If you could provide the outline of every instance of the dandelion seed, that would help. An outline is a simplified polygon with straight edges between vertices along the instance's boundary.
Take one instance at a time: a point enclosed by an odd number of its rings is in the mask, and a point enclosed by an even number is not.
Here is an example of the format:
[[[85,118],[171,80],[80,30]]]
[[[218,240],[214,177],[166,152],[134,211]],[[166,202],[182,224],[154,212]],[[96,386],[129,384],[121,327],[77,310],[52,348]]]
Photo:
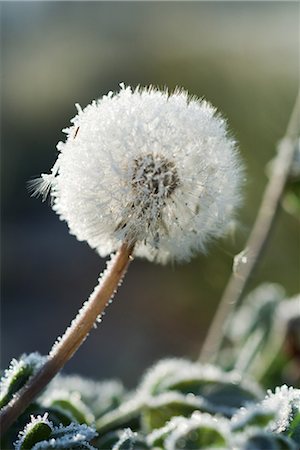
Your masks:
[[[122,242],[136,243],[134,255],[164,263],[170,260],[185,261],[199,251],[205,251],[206,245],[212,238],[224,235],[240,201],[241,170],[235,142],[228,134],[225,121],[208,102],[189,97],[186,92],[177,90],[173,94],[159,91],[151,87],[146,89],[125,87],[122,83],[120,92],[114,95],[110,93],[81,110],[77,105],[78,115],[72,119],[72,126],[66,130],[67,140],[57,145],[59,155],[49,179],[53,208],[68,224],[71,232],[80,240],[86,241],[103,256],[117,250]],[[45,196],[49,189],[44,176],[40,185],[40,193]]]

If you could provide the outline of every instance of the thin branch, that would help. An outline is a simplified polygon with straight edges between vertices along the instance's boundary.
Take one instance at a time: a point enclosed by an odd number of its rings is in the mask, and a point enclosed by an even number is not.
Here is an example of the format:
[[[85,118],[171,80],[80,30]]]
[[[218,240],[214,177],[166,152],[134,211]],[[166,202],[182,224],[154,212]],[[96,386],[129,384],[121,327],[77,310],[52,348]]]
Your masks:
[[[203,345],[200,356],[200,360],[204,362],[210,361],[214,361],[222,344],[224,328],[227,319],[229,315],[240,303],[248,283],[258,263],[269,238],[275,222],[286,183],[288,179],[294,156],[296,145],[296,140],[299,135],[300,113],[300,90],[284,137],[279,144],[278,149],[278,153],[274,161],[271,176],[265,190],[259,210],[251,233],[245,246],[245,256],[244,263],[240,265],[238,272],[233,271]]]
[[[30,378],[28,382],[17,394],[10,402],[7,406],[3,408],[0,414],[0,422],[2,436],[14,422],[40,392],[59,371],[72,356],[80,346],[86,339],[98,316],[102,314],[109,301],[117,289],[125,274],[130,261],[133,249],[133,245],[123,244],[117,254],[113,257],[98,284],[89,298],[70,325],[61,339],[54,344],[45,363],[37,373]]]

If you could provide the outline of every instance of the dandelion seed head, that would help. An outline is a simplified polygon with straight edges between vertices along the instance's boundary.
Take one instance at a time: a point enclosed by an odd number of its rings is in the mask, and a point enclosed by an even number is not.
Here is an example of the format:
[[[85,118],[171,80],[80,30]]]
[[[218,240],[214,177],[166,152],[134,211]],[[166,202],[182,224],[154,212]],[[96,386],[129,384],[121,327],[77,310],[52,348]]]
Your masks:
[[[226,122],[207,101],[188,97],[187,92],[177,90],[171,94],[166,91],[158,91],[152,87],[144,89],[126,87],[122,84],[119,93],[110,93],[82,109],[77,105],[78,115],[73,118],[71,127],[64,130],[67,135],[66,141],[57,145],[59,155],[50,179],[53,208],[68,224],[71,232],[80,240],[86,241],[103,256],[117,250],[122,242],[136,243],[134,255],[163,263],[174,260],[181,261],[188,260],[199,251],[205,251],[207,243],[213,238],[221,237],[226,233],[228,224],[233,220],[234,212],[240,203],[240,188],[242,173],[235,141],[228,135]],[[48,191],[44,182],[41,186],[42,194]]]

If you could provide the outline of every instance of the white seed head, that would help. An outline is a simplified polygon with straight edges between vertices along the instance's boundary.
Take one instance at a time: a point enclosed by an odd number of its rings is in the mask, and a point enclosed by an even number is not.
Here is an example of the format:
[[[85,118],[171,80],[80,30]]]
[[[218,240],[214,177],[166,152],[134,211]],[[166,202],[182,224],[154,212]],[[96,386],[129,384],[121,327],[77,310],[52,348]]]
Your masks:
[[[34,185],[35,193],[47,194],[50,185],[53,208],[68,224],[71,232],[80,240],[86,241],[103,257],[118,249],[123,241],[136,242],[135,255],[162,262],[173,260],[181,261],[188,260],[199,251],[204,251],[207,243],[214,237],[225,235],[227,226],[232,220],[234,211],[240,202],[239,188],[242,174],[234,140],[228,135],[225,121],[207,101],[190,98],[186,92],[177,90],[172,94],[152,88],[133,90],[122,85],[118,94],[111,93],[92,103],[82,110],[78,105],[78,115],[72,119],[72,126],[66,130],[67,140],[57,145],[59,155],[50,175],[42,175],[40,189]]]

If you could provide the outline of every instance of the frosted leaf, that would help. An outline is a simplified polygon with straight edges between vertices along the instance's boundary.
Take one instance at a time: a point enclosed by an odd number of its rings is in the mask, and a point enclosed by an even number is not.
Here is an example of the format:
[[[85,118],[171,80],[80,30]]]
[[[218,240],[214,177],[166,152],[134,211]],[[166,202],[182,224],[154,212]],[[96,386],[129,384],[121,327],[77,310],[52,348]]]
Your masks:
[[[163,427],[155,429],[150,433],[147,436],[147,442],[150,448],[157,447],[163,447],[164,439],[165,441],[166,437],[182,423],[185,423],[186,419],[187,418],[183,417],[177,416],[179,417],[172,417],[172,419],[166,423]]]
[[[46,413],[42,416],[36,416],[38,417],[31,416],[31,420],[25,427],[18,435],[18,439],[14,444],[15,450],[30,449],[35,446],[36,442],[42,441],[50,437],[53,430],[53,424],[48,419],[48,414]]]
[[[54,408],[63,413],[69,415],[71,421],[75,421],[79,423],[83,423],[90,424],[94,422],[95,418],[92,412],[88,406],[82,401],[80,393],[75,391],[71,391],[69,392],[64,389],[58,389],[47,390],[47,392],[40,400],[40,405],[46,408]]]
[[[276,416],[274,420],[269,425],[268,429],[277,433],[282,433],[289,429],[296,416],[300,420],[300,390],[284,385],[276,388],[274,393],[268,390],[268,394],[262,403],[263,407],[270,408],[276,411]]]
[[[226,389],[232,390],[229,396],[233,397],[235,391],[246,400],[258,400],[262,395],[262,391],[256,383],[244,377],[243,380],[239,373],[233,371],[229,372],[225,372],[215,366],[209,365],[203,365],[198,362],[192,362],[182,359],[167,359],[159,362],[147,372],[138,389],[138,393],[142,396],[145,395],[156,395],[162,392],[170,390],[175,390],[187,394],[192,394],[206,398],[207,400],[220,406],[225,405],[225,395]],[[218,403],[218,398],[221,394],[223,391],[223,398]],[[229,401],[228,406],[234,406]]]
[[[270,405],[265,405],[261,403],[260,404],[252,405],[253,404],[241,408],[235,413],[231,419],[231,428],[235,431],[242,430],[248,427],[258,426],[263,428],[267,426],[271,421],[273,421],[278,411]]]
[[[131,426],[132,422],[134,423],[138,422],[141,410],[143,399],[138,396],[134,395],[127,400],[125,399],[121,405],[115,409],[108,412],[99,418],[96,422],[96,428],[98,432],[102,434],[115,429],[119,428],[123,428]]]
[[[5,406],[11,399],[15,395],[17,395],[17,391],[22,388],[31,376],[38,371],[45,362],[47,358],[42,356],[38,353],[32,353],[30,354],[24,354],[18,359],[20,360],[14,359],[10,362],[9,368],[5,370],[3,375],[0,381],[0,407]]]
[[[228,448],[228,444],[230,437],[230,431],[228,423],[225,419],[213,417],[207,414],[202,414],[196,411],[189,419],[181,420],[173,431],[169,435],[166,439],[164,445],[165,450],[187,450],[193,448],[199,450],[203,449],[224,450]]]
[[[228,135],[226,122],[208,102],[191,97],[184,91],[178,89],[170,95],[167,91],[158,91],[154,87],[133,89],[122,85],[120,91],[114,95],[110,93],[80,110],[71,121],[72,125],[63,131],[67,134],[66,142],[59,142],[57,146],[59,154],[51,175],[51,195],[54,210],[67,222],[71,233],[97,250],[101,256],[106,256],[119,248],[121,242],[136,242],[135,255],[163,263],[174,260],[186,261],[199,251],[204,251],[211,240],[223,236],[234,219],[235,210],[240,204],[240,188],[242,176],[236,142]],[[41,185],[41,194],[46,193],[49,187],[44,176]]]
[[[81,425],[73,423],[66,427],[61,426],[54,428],[49,439],[36,443],[32,450],[52,450],[50,449],[60,450],[64,449],[73,450],[77,449],[96,450],[89,442],[94,439],[97,435],[96,431],[92,428],[84,424]]]
[[[176,392],[167,392],[148,399],[143,408],[142,413],[142,428],[148,431],[163,427],[173,416],[182,416],[187,417],[197,410],[214,414],[223,414],[229,416],[233,414],[234,409],[230,407],[213,405],[204,399],[191,394],[186,395]]]
[[[118,442],[113,446],[112,450],[131,450],[138,449],[136,450],[148,449],[147,445],[144,441],[138,434],[137,432],[134,432],[129,428],[123,430],[120,434],[120,438]]]
[[[52,396],[52,393],[61,390],[70,393],[77,393],[85,404],[89,407],[96,418],[113,409],[119,406],[125,394],[124,388],[121,382],[114,380],[103,381],[99,382],[75,375],[57,375],[51,382],[41,397],[42,401]]]

